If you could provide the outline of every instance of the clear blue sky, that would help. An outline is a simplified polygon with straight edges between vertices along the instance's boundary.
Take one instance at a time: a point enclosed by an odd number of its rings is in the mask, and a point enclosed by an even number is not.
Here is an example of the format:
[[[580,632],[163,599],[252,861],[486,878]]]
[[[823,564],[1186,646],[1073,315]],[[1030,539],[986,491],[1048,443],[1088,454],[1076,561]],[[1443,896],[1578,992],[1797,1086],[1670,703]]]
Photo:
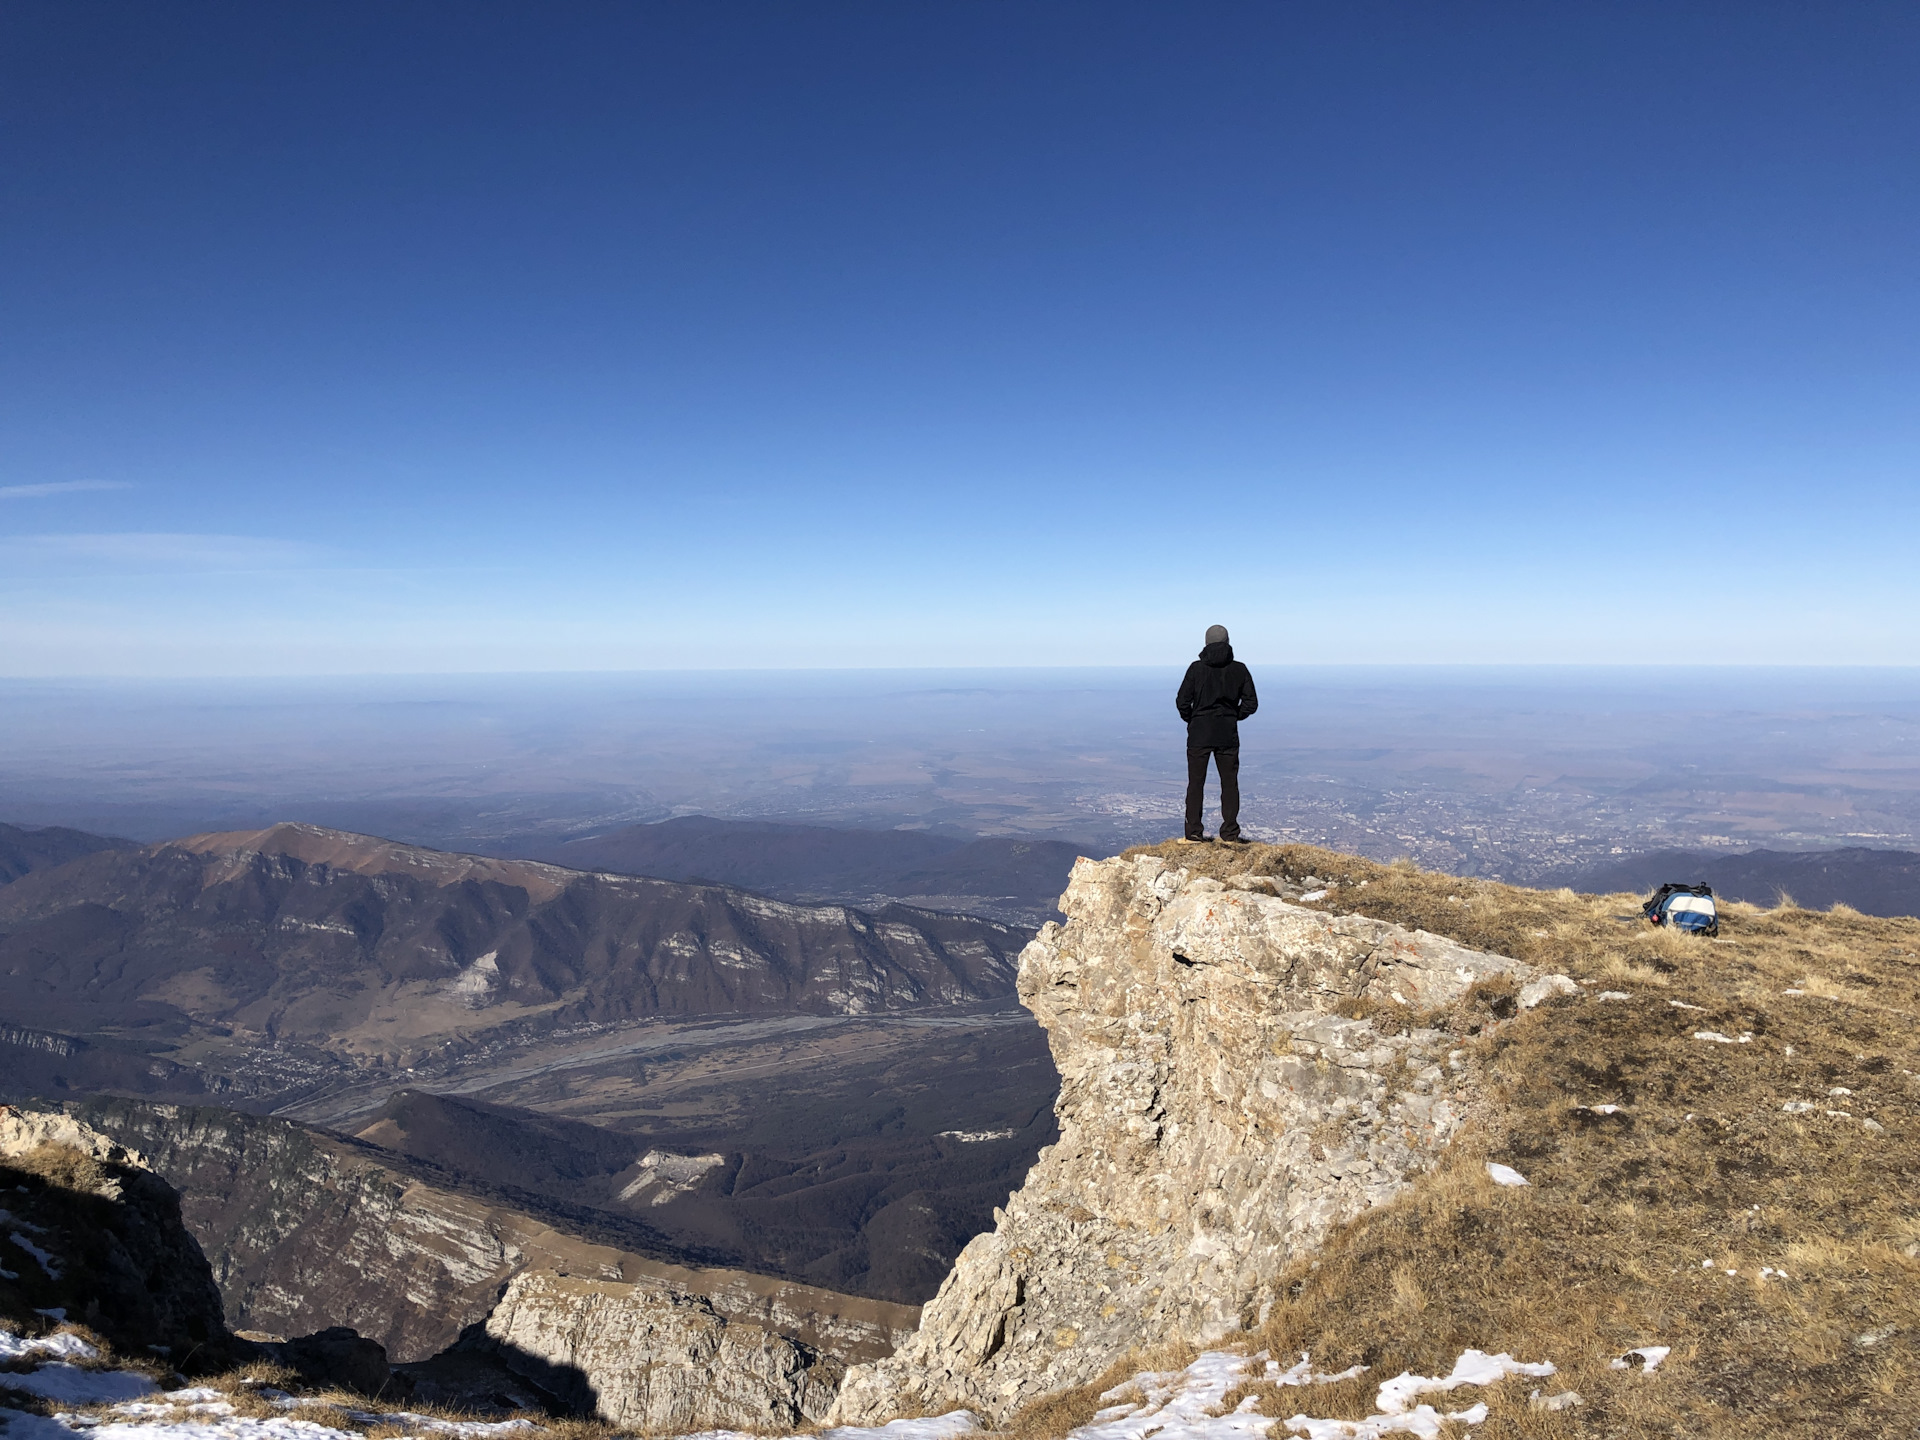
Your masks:
[[[0,23],[0,673],[198,674],[644,667],[1183,663],[1208,622],[1229,623],[1245,658],[1270,661],[1627,661],[1685,654],[1738,662],[1920,664],[1920,9],[1910,4],[1018,4],[1010,3],[128,4],[11,0]]]

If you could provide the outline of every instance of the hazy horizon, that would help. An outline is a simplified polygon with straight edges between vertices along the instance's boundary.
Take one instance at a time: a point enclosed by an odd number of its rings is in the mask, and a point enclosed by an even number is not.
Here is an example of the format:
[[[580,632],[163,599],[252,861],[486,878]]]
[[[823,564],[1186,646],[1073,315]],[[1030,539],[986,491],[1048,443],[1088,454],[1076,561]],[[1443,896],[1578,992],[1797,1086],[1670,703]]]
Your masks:
[[[0,680],[0,721],[11,742],[0,760],[0,822],[68,825],[149,840],[298,819],[452,848],[485,849],[691,813],[857,827],[935,829],[958,835],[1021,835],[1119,847],[1176,831],[1185,739],[1172,702],[1178,667],[708,672],[220,681]],[[1254,665],[1263,705],[1242,730],[1249,831],[1479,872],[1532,877],[1613,852],[1665,846],[1913,846],[1920,835],[1920,669],[1299,666]]]

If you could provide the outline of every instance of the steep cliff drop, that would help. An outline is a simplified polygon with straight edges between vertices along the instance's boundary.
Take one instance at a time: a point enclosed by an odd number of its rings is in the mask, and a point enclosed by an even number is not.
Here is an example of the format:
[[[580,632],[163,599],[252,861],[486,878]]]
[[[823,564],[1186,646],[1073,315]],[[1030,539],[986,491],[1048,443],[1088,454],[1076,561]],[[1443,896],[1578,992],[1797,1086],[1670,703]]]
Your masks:
[[[1377,1005],[1405,1016],[1452,1003],[1480,980],[1529,981],[1532,967],[1430,934],[1356,916],[1333,916],[1287,902],[1273,879],[1239,875],[1223,883],[1148,855],[1077,863],[1062,903],[1066,926],[1047,925],[1020,957],[1019,994],[1045,1027],[1062,1079],[1059,1142],[1045,1151],[990,1232],[969,1243],[911,1339],[893,1357],[851,1370],[831,1414],[834,1423],[863,1424],[959,1403],[1001,1421],[1033,1397],[1090,1381],[1146,1338],[1216,1343],[1264,1322],[1262,1290],[1337,1223],[1393,1197],[1430,1165],[1459,1127],[1476,1088],[1473,1067],[1446,1032],[1353,1019]]]

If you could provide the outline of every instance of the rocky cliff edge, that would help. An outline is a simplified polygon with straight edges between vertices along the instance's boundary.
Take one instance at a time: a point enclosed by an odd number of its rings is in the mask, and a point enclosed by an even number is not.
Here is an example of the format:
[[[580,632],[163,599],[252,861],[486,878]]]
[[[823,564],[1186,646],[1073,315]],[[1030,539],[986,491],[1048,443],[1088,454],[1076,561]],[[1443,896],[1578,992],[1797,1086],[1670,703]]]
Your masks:
[[[1002,1420],[1035,1396],[1090,1381],[1146,1338],[1212,1343],[1262,1324],[1270,1282],[1338,1223],[1395,1196],[1432,1163],[1461,1125],[1476,1092],[1474,1065],[1450,1034],[1405,1023],[1488,980],[1552,987],[1520,962],[1362,916],[1334,916],[1288,902],[1274,879],[1242,875],[1223,882],[1147,855],[1077,863],[1062,903],[1066,925],[1048,924],[1020,956],[1019,994],[1045,1027],[1063,1081],[1057,1108],[1061,1129],[988,1233],[969,1243],[912,1337],[894,1357],[852,1369],[833,1408],[833,1422],[858,1424],[960,1404]],[[1390,1027],[1363,1018],[1377,1008],[1394,1014]]]

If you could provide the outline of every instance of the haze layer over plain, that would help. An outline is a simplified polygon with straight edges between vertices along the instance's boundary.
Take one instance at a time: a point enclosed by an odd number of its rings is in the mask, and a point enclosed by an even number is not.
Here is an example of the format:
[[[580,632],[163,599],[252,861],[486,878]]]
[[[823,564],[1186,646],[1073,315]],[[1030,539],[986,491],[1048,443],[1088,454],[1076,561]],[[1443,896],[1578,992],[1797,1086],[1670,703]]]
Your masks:
[[[567,837],[680,814],[1067,838],[1106,851],[1162,835],[1178,816],[1182,736],[1171,702],[1174,671],[1094,669],[447,677],[200,682],[0,681],[0,818],[154,839],[293,818],[454,849],[509,849],[515,837]],[[1912,844],[1920,830],[1920,672],[1904,670],[1321,668],[1260,666],[1263,706],[1244,734],[1248,818],[1256,835],[1335,845],[1382,858],[1409,853],[1432,867],[1524,879],[1625,849]]]

